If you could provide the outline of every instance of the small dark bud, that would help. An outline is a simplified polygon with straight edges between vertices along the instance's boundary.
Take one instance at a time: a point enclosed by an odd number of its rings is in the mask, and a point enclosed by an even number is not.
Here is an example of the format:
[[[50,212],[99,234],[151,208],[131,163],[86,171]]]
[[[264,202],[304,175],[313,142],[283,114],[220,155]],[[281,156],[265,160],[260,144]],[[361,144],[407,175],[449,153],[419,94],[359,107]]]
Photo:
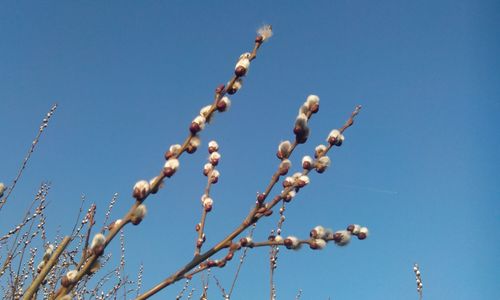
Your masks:
[[[166,177],[170,178],[175,172],[175,170],[169,167],[167,167],[163,169],[163,173]]]
[[[189,128],[190,131],[193,135],[199,132],[201,129],[200,125],[197,123],[193,122],[193,124],[192,122]]]
[[[223,92],[221,91],[223,91],[225,86],[224,84],[220,84],[215,90],[215,93],[219,94]]]
[[[64,287],[69,287],[71,283],[67,276],[65,274],[61,279],[61,285]]]
[[[262,43],[263,41],[263,36],[260,35],[256,37],[255,40],[256,43]]]
[[[247,238],[241,238],[240,241],[241,246],[244,247],[248,246],[248,242]]]
[[[231,87],[231,88],[227,90],[227,93],[230,95],[232,95],[236,93],[237,91],[237,89],[233,87]]]
[[[349,225],[346,229],[346,230],[351,232],[352,233],[355,227],[352,223],[351,225]]]
[[[238,66],[235,70],[235,74],[236,76],[241,77],[245,75],[247,70],[246,69],[246,68],[242,66]]]
[[[310,237],[313,238],[317,238],[317,231],[314,229],[310,231]]]
[[[272,215],[273,211],[269,209],[265,210],[263,214],[264,216],[268,216]]]
[[[264,202],[266,198],[266,194],[262,193],[261,193],[257,196],[257,200],[259,203],[263,203]]]
[[[95,247],[94,246],[93,251],[96,256],[101,256],[104,252],[104,245],[100,245],[100,246]]]
[[[359,240],[363,240],[366,239],[367,236],[366,233],[362,232],[359,232],[357,236]]]
[[[333,237],[333,240],[336,242],[340,242],[342,239],[342,234],[340,233],[335,233]]]
[[[165,152],[164,156],[166,160],[167,160],[174,156],[174,154],[169,150]]]
[[[194,154],[192,153],[196,152],[197,149],[198,148],[192,145],[188,145],[186,149],[186,152],[190,154]]]
[[[233,258],[234,254],[233,252],[230,252],[226,255],[225,260],[229,261]]]
[[[203,241],[202,240],[198,240],[196,244],[198,248],[201,248],[203,244]]]
[[[225,102],[223,101],[218,101],[216,105],[218,111],[220,112],[224,112],[226,110],[227,106]]]
[[[221,268],[225,266],[226,264],[226,260],[221,260],[217,262],[217,266]]]
[[[293,245],[293,241],[290,239],[288,238],[284,240],[284,244],[287,249],[291,249]]]
[[[309,243],[309,247],[314,250],[317,250],[319,248],[318,244],[314,241],[312,241]]]
[[[308,161],[304,161],[302,165],[303,169],[310,170],[312,169],[312,164]]]
[[[197,225],[196,223],[195,230],[197,232],[201,229],[201,225],[199,222]]]
[[[207,263],[208,267],[213,267],[217,265],[217,262],[213,261],[214,260],[209,260]]]

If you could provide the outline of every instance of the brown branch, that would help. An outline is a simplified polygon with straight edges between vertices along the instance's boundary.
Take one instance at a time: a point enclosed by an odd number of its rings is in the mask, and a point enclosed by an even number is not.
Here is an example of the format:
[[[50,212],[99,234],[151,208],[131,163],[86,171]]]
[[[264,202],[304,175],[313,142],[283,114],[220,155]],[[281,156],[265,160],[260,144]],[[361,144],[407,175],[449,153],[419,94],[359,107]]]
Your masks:
[[[35,138],[32,142],[30,148],[27,153],[19,170],[11,185],[8,189],[7,192],[3,198],[0,198],[0,211],[6,203],[9,197],[12,193],[21,177],[26,167],[28,162],[35,150],[35,149],[39,142],[41,136],[45,129],[48,125],[50,120],[54,113],[57,108],[57,104],[54,104],[44,119],[43,119],[38,132]]]
[[[194,257],[190,262],[155,286],[136,298],[136,300],[141,300],[146,299],[157,293],[161,290],[175,282],[183,278],[185,274],[221,250],[228,247],[232,244],[233,239],[240,235],[245,230],[264,216],[268,215],[272,208],[282,200],[285,199],[289,192],[298,188],[295,184],[286,188],[285,188],[281,194],[274,197],[271,201],[264,205],[260,204],[258,200],[256,206],[252,208],[252,209],[240,225],[236,228],[225,238],[204,253]],[[360,107],[359,105],[355,110],[346,124],[349,123],[352,125],[354,117],[358,114]],[[330,144],[322,155],[326,155],[333,145]],[[304,168],[303,175],[307,175],[310,171],[305,169]],[[349,127],[344,125],[343,130]]]
[[[24,299],[30,300],[37,291],[40,285],[53,267],[57,262],[60,256],[68,245],[71,240],[70,236],[66,236],[59,245],[39,274],[28,288],[24,295]]]
[[[137,207],[154,191],[158,191],[159,188],[166,176],[162,169],[159,175],[154,178],[150,184],[150,189],[142,199],[137,199],[128,212],[122,219],[122,222],[113,227],[107,234],[103,247],[104,250],[122,228],[131,222],[132,218]],[[55,294],[53,298],[58,299],[67,294],[75,287],[76,283],[89,273],[91,267],[98,258],[98,255],[92,253],[87,259],[76,275],[75,282],[66,287],[61,287]],[[206,119],[209,119],[217,109],[218,104],[225,94],[231,91],[236,81],[242,77],[235,74],[229,82],[226,87],[216,90],[214,102],[208,111]],[[181,273],[177,279],[178,281],[187,271],[192,269],[200,262],[214,254],[213,250],[209,250],[205,254],[197,256],[193,261],[194,265],[188,265],[190,268]],[[171,157],[174,158],[178,158],[185,152],[186,152],[191,141],[197,134],[190,132],[190,134],[183,143],[180,150]],[[249,59],[250,61],[255,59],[258,50],[262,43],[262,40],[255,42],[254,48]]]

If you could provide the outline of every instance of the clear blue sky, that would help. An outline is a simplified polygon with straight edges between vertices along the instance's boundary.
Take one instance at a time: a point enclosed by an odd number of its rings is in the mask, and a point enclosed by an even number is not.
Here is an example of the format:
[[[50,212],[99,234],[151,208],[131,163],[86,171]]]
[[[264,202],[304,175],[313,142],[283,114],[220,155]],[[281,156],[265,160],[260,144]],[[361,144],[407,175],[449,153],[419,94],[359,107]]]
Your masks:
[[[425,299],[500,299],[499,283],[500,249],[499,159],[500,67],[500,5],[494,1],[336,1],[211,1],[111,1],[101,2],[71,1],[1,2],[0,7],[0,98],[1,116],[0,181],[11,182],[45,112],[57,101],[59,108],[10,202],[0,213],[1,234],[20,219],[42,180],[52,181],[48,224],[53,240],[59,225],[62,233],[71,231],[81,194],[97,203],[100,220],[114,192],[121,194],[112,216],[119,218],[131,205],[131,187],[138,179],[150,179],[161,169],[164,149],[185,139],[188,124],[203,105],[211,103],[214,86],[227,81],[240,54],[251,49],[255,31],[263,23],[272,23],[276,35],[263,47],[229,113],[218,116],[203,134],[204,145],[213,138],[220,141],[222,157],[220,182],[212,189],[216,207],[209,216],[207,246],[239,223],[252,204],[256,192],[264,189],[278,163],[274,153],[280,140],[292,138],[291,127],[298,108],[309,93],[321,96],[321,112],[311,121],[312,133],[309,143],[296,153],[295,166],[334,128],[340,126],[357,103],[364,107],[354,127],[346,133],[346,143],[331,156],[334,165],[325,174],[312,176],[311,183],[288,208],[283,233],[304,236],[318,223],[338,230],[353,222],[367,225],[371,230],[370,238],[342,248],[331,246],[320,252],[304,249],[299,252],[281,250],[276,276],[278,299],[293,299],[300,288],[307,299],[417,299],[412,264],[419,262],[423,275]],[[207,157],[204,149],[191,156],[182,156],[180,171],[157,196],[147,199],[150,214],[139,227],[126,227],[127,271],[134,277],[142,260],[145,269],[144,288],[151,287],[191,258],[205,178],[200,171]],[[268,250],[259,248],[251,252],[234,295],[235,299],[262,299],[268,296]],[[223,269],[213,271],[227,289],[236,265],[236,259]],[[264,239],[277,220],[276,215],[258,225],[258,239]],[[172,299],[182,287],[176,284],[154,299]],[[211,297],[220,297],[213,281],[210,287]],[[200,290],[200,282],[196,279],[193,286]]]

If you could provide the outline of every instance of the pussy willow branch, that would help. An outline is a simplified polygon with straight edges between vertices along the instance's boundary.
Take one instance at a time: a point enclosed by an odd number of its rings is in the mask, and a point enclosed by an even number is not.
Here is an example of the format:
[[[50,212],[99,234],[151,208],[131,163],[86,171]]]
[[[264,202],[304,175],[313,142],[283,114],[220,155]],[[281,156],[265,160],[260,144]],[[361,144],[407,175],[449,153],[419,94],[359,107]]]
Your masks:
[[[5,204],[15,188],[24,171],[31,156],[33,154],[42,134],[47,126],[52,116],[57,108],[57,104],[54,104],[43,120],[40,126],[39,130],[28,151],[18,172],[11,185],[8,189],[4,197],[0,199],[0,211]]]
[[[215,254],[223,249],[231,246],[233,240],[249,227],[265,215],[264,212],[270,210],[287,196],[290,191],[291,191],[298,187],[295,184],[285,189],[278,195],[265,205],[257,203],[255,207],[253,207],[247,216],[240,225],[236,228],[225,238],[210,249],[198,256],[196,256],[188,263],[180,269],[146,292],[135,299],[140,300],[146,299],[157,293],[161,290],[184,277],[184,275]],[[359,112],[362,106],[357,106],[345,124],[338,130],[342,133],[353,124],[354,118]],[[326,155],[332,147],[331,143],[325,151],[323,155]],[[278,180],[276,178],[275,182],[270,184],[268,188],[270,190]],[[307,175],[310,170],[304,170],[302,175]]]
[[[247,254],[248,250],[248,248],[243,249],[243,253],[240,257],[239,263],[232,282],[230,290],[228,296],[231,297],[233,291],[240,272],[242,266]],[[252,228],[250,230],[249,237],[253,237],[253,233],[255,229],[256,225],[257,224],[253,224]]]
[[[37,291],[40,285],[53,267],[57,262],[59,258],[71,240],[70,236],[66,236],[59,245],[46,264],[42,269],[40,273],[34,280],[30,286],[29,286],[24,295],[24,299],[31,300],[33,296]]]
[[[121,229],[125,226],[130,223],[136,209],[151,193],[151,191],[158,190],[161,184],[166,177],[166,176],[162,170],[158,176],[157,175],[150,185],[151,186],[150,191],[142,200],[136,200],[129,210],[122,219],[122,222],[110,230],[107,235],[103,246],[105,249]],[[54,298],[58,299],[67,294],[73,289],[77,282],[81,280],[86,274],[88,274],[92,266],[98,258],[98,256],[92,253],[87,259],[78,272],[75,279],[75,283],[70,284],[68,287],[61,287],[55,294]],[[227,85],[222,90],[215,93],[214,101],[210,109],[208,110],[206,119],[209,119],[217,109],[217,104],[226,94],[232,88],[234,84],[241,76],[233,75],[233,76]],[[190,135],[186,138],[179,151],[173,155],[173,158],[178,158],[186,151],[189,144],[195,135],[196,134],[190,133]],[[261,40],[256,42],[249,58],[250,62],[256,58],[258,50],[264,41]]]
[[[200,224],[199,228],[198,233],[194,255],[199,255],[200,252],[204,242],[203,240],[205,224],[206,223],[206,219],[208,212],[203,205],[202,210],[201,218],[199,224]],[[204,192],[204,196],[205,194],[208,198],[210,194],[210,190],[212,183],[211,174],[213,170],[207,175],[207,183]],[[215,166],[214,169],[215,171]]]

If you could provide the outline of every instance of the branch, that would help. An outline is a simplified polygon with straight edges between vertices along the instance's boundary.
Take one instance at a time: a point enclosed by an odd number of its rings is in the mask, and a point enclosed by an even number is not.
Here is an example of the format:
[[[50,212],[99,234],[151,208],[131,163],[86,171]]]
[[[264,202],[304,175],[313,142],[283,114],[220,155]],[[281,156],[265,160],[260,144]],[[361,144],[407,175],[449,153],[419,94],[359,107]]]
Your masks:
[[[24,295],[24,299],[30,300],[37,291],[40,285],[53,267],[57,262],[60,256],[68,245],[71,240],[70,236],[66,236],[59,245],[47,263],[42,269],[39,275],[35,279],[29,287]]]

